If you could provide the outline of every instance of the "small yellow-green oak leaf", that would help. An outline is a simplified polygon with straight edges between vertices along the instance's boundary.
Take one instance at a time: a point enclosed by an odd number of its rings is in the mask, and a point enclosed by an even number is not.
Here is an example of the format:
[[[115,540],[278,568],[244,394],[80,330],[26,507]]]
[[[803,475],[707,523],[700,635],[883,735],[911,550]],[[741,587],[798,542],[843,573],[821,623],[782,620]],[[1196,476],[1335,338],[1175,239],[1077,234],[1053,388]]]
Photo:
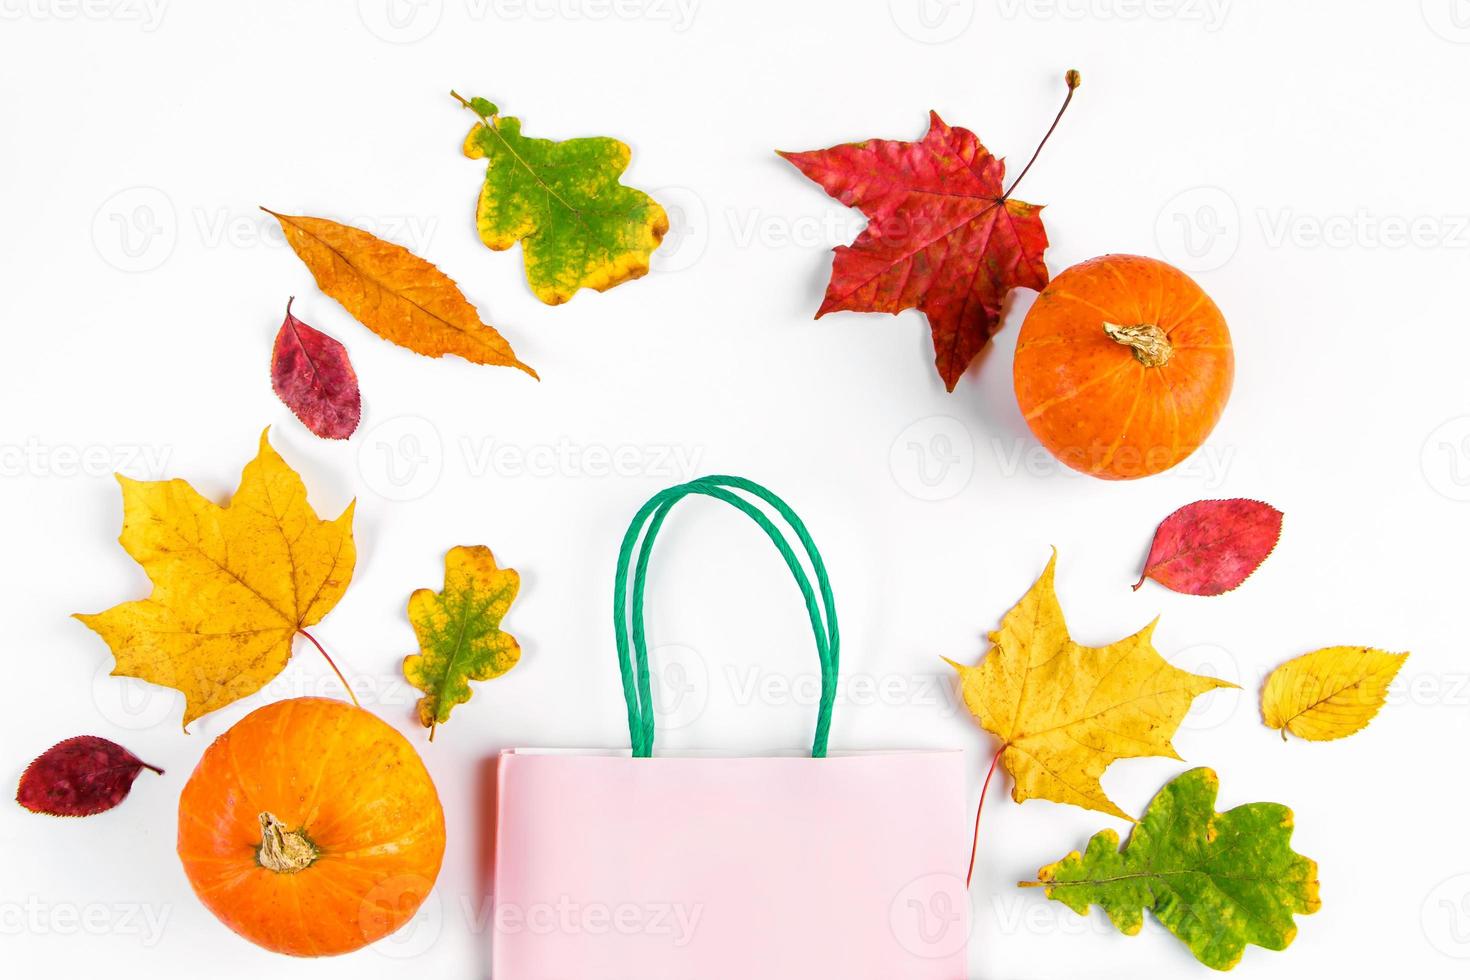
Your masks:
[[[465,139],[463,149],[467,158],[487,160],[486,176],[478,200],[476,223],[481,240],[491,249],[504,250],[521,241],[527,280],[536,297],[550,306],[565,303],[583,286],[601,291],[648,273],[650,256],[670,227],[664,209],[648,195],[618,181],[631,160],[629,146],[615,139],[603,137],[579,138],[560,142],[522,136],[520,119],[500,116],[495,105],[481,98],[467,100],[454,96],[480,117]]]
[[[1214,812],[1219,778],[1206,767],[1184,772],[1160,790],[1120,851],[1118,834],[1109,828],[1093,835],[1084,853],[1075,852],[1039,871],[1037,882],[1022,882],[1022,887],[1044,887],[1046,895],[1085,916],[1092,905],[1100,906],[1119,930],[1131,936],[1141,931],[1144,909],[1148,909],[1206,965],[1225,971],[1237,965],[1248,943],[1274,950],[1284,950],[1297,935],[1293,914],[1311,914],[1320,908],[1317,863],[1291,850],[1293,811],[1277,803],[1249,803],[1221,813]]]
[[[320,520],[309,504],[302,479],[269,444],[266,431],[260,438],[258,455],[243,470],[238,489],[227,506],[206,499],[181,479],[142,483],[119,475],[125,511],[120,544],[146,571],[154,587],[148,598],[119,604],[101,613],[75,616],[107,641],[115,657],[114,675],[129,676],[180,690],[187,698],[183,725],[258,690],[280,673],[291,656],[294,635],[321,620],[342,597],[352,576],[355,560],[351,504],[333,521]]]
[[[446,554],[444,590],[439,593],[420,588],[411,595],[407,610],[420,646],[420,652],[405,658],[402,669],[408,682],[425,693],[417,705],[419,720],[430,732],[431,741],[437,724],[446,722],[453,708],[472,697],[469,681],[487,681],[508,672],[519,661],[520,649],[515,637],[501,630],[501,622],[518,592],[520,580],[516,570],[498,568],[491,550],[483,546],[457,546]]]

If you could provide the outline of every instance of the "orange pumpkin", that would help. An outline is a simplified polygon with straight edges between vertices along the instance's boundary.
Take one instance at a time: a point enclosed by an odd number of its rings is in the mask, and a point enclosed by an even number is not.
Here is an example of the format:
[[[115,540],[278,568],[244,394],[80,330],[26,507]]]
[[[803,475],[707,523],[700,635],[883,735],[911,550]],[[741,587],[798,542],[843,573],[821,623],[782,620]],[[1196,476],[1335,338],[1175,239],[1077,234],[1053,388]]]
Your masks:
[[[1229,331],[1219,309],[1195,282],[1179,270],[1161,261],[1132,255],[1107,255],[1074,265],[1052,280],[1032,306],[1019,333],[1014,361],[1014,383],[1019,406],[1032,432],[1053,455],[1072,468],[1105,479],[1133,479],[1166,470],[1186,458],[1204,441],[1218,421],[1233,385],[1234,361]]]
[[[178,853],[197,896],[221,921],[242,936],[269,950],[300,956],[333,955],[351,951],[392,933],[410,919],[435,883],[446,844],[443,811],[430,776],[412,746],[398,731],[364,709],[325,698],[296,698],[254,710],[212,743],[184,788],[179,803]]]

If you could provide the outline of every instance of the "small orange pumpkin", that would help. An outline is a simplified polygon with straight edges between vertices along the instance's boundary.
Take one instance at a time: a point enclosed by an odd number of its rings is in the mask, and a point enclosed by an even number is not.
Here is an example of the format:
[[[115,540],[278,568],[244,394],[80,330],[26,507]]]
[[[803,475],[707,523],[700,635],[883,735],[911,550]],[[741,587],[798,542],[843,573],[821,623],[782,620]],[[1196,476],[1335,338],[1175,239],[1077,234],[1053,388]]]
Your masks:
[[[445,843],[444,814],[431,778],[412,746],[399,732],[366,710],[335,700],[310,697],[279,701],[251,712],[211,744],[184,788],[179,801],[178,853],[197,896],[226,926],[265,949],[300,956],[334,955],[354,950],[393,932],[411,918],[432,887],[440,869]]]
[[[1053,455],[1072,468],[1104,479],[1132,479],[1164,471],[1186,458],[1206,439],[1220,417],[1232,387],[1235,363],[1229,332],[1220,310],[1191,278],[1163,261],[1131,255],[1105,255],[1073,266],[1054,278],[1033,304],[1019,333],[1014,361],[1014,383],[1019,406],[1032,432]]]

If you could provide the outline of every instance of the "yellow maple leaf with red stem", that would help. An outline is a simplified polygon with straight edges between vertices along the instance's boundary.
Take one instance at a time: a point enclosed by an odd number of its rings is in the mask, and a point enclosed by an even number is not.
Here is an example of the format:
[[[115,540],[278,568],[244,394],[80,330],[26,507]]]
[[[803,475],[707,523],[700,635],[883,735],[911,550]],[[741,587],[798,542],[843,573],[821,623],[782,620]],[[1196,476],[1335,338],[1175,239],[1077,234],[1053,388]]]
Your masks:
[[[149,575],[154,591],[145,599],[121,603],[101,613],[75,615],[107,642],[115,657],[114,675],[129,676],[180,690],[187,699],[183,725],[260,689],[285,668],[298,632],[327,654],[305,628],[319,622],[344,594],[355,566],[351,503],[335,520],[321,521],[310,507],[302,479],[269,444],[267,431],[261,435],[258,455],[244,468],[239,486],[229,505],[214,504],[181,479],[145,482],[118,476],[124,500],[124,523],[119,542]]]
[[[986,788],[998,762],[1013,778],[1012,798],[1018,803],[1035,797],[1070,804],[1133,820],[1106,795],[1099,781],[1104,770],[1116,759],[1155,756],[1180,759],[1170,740],[1197,695],[1234,684],[1175,668],[1162,658],[1151,642],[1157,619],[1132,636],[1101,647],[1087,647],[1072,641],[1055,588],[1055,551],[1040,578],[988,637],[992,646],[977,666],[969,667],[945,659],[959,672],[964,702],[981,726],[1001,740],[984,783]]]

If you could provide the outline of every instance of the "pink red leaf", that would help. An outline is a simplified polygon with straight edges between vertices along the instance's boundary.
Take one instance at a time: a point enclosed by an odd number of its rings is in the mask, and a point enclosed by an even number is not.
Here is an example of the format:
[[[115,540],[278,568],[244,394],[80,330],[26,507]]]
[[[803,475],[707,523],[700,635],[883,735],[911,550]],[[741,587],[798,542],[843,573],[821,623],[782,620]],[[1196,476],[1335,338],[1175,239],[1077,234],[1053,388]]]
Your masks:
[[[276,393],[308,429],[322,438],[344,439],[350,436],[358,426],[361,410],[358,382],[344,346],[333,338],[316,330],[293,316],[289,300],[285,319],[275,339],[271,364],[272,384]]]
[[[86,816],[110,810],[126,798],[136,777],[144,767],[162,775],[163,770],[143,762],[122,746],[98,736],[77,736],[58,743],[31,762],[20,779],[16,800],[30,811],[60,816]]]
[[[1218,595],[1235,589],[1270,555],[1280,537],[1283,514],[1269,504],[1247,499],[1197,501],[1177,510],[1159,525],[1140,581],[1132,587],[1136,590],[1150,577],[1173,591],[1195,595]]]
[[[817,317],[838,310],[896,313],[915,307],[929,320],[939,375],[949,391],[1000,326],[1003,303],[1011,289],[1020,286],[1041,290],[1049,281],[1043,257],[1048,241],[1040,216],[1041,207],[1006,198],[1003,186],[1005,163],[991,154],[971,131],[947,125],[931,111],[929,132],[918,142],[874,140],[781,155],[840,202],[861,210],[870,221],[852,245],[836,247],[831,278]]]

